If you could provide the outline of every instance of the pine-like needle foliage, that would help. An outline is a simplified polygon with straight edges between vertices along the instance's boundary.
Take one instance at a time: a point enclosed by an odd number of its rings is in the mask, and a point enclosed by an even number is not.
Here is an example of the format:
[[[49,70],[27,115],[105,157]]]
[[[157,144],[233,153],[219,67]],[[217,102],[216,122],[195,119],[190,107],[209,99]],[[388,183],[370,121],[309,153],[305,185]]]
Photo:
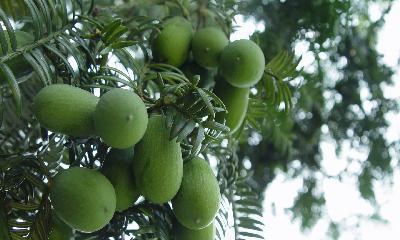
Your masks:
[[[226,110],[224,104],[212,91],[211,87],[204,87],[200,75],[190,76],[178,68],[153,61],[150,47],[154,33],[160,31],[162,20],[171,15],[181,15],[192,21],[198,29],[211,23],[219,25],[228,35],[232,32],[232,19],[237,13],[236,1],[127,1],[117,6],[112,1],[68,0],[31,0],[11,1],[7,0],[0,3],[0,45],[1,49],[0,66],[0,239],[46,239],[52,229],[49,193],[53,178],[62,167],[77,166],[97,169],[102,166],[108,147],[98,138],[74,138],[50,132],[40,126],[32,112],[31,103],[36,93],[45,86],[57,83],[66,83],[100,95],[113,88],[120,87],[131,89],[141,97],[150,112],[162,113],[166,116],[171,139],[176,138],[182,147],[184,159],[188,159],[199,154],[208,159],[217,161],[216,167],[222,195],[221,207],[216,219],[217,239],[224,239],[227,229],[233,227],[237,239],[263,239],[264,224],[262,220],[261,191],[252,180],[251,170],[244,168],[243,161],[236,154],[239,148],[237,141],[249,127],[261,130],[269,126],[275,130],[279,116],[287,116],[283,110],[290,111],[293,86],[289,85],[289,81],[297,76],[296,68],[299,61],[287,52],[280,53],[267,64],[264,77],[253,90],[246,120],[240,130],[234,135],[229,135],[229,128],[215,119],[216,113]],[[170,204],[158,205],[142,200],[126,211],[116,214],[107,226],[95,233],[75,233],[75,239],[173,239],[172,226],[174,218]],[[32,41],[20,46],[17,40],[17,31],[25,31],[33,37]],[[282,143],[282,151],[287,151],[287,141],[276,131],[271,133],[271,137]],[[28,63],[21,69],[15,61]],[[227,221],[232,214],[234,223]],[[22,9],[17,14],[16,8]]]

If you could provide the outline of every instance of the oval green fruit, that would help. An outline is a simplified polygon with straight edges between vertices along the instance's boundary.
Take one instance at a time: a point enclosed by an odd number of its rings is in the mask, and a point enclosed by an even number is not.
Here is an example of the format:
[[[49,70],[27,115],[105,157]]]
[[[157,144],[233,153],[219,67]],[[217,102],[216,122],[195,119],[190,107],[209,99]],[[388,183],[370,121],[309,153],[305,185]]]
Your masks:
[[[176,240],[214,240],[215,238],[216,230],[214,222],[211,223],[211,224],[206,227],[202,229],[197,230],[193,230],[186,228],[180,224],[178,223],[176,227],[175,228],[175,232]]]
[[[143,138],[135,147],[135,152],[133,166],[134,173],[136,182],[144,197],[154,203],[158,203],[159,204],[167,202],[175,196],[181,184],[183,172],[183,162],[180,144],[174,139],[170,141],[169,138],[169,130],[166,126],[166,121],[165,117],[157,115],[149,118],[149,122],[147,130]]]
[[[227,83],[220,75],[217,80],[214,88],[214,92],[223,102],[227,109],[227,112],[218,112],[216,115],[216,120],[222,123],[224,118],[226,120],[226,124],[230,129],[231,133],[237,131],[243,122],[247,113],[250,88],[238,88],[233,86]]]
[[[211,168],[206,161],[198,157],[195,157],[184,165],[183,174],[183,178],[181,186],[178,192],[172,201],[173,212],[180,224],[187,228],[194,230],[198,230],[206,227],[213,221],[219,208],[220,198],[220,189],[216,178]]]
[[[77,167],[73,167],[59,172],[54,179],[50,192],[51,201],[55,211],[59,218],[73,228],[79,231],[86,232],[94,232],[104,227],[112,219],[116,206],[116,200],[115,191],[109,180],[102,174],[95,170]]]
[[[148,119],[147,111],[144,103],[139,96],[132,91],[124,89],[116,88],[109,91],[102,96],[101,97],[97,105],[94,115],[94,123],[96,132],[106,144],[114,148],[122,149],[131,147],[137,143],[143,136],[146,130]]]
[[[154,58],[158,61],[163,62],[178,67],[184,63],[187,58],[188,54],[193,33],[192,24],[182,17],[173,17],[165,22],[162,30],[155,39],[152,45],[152,50]]]
[[[133,205],[139,197],[140,193],[136,185],[132,169],[132,165],[134,154],[133,148],[128,148],[126,149],[112,149],[107,153],[105,161],[103,165],[102,172],[110,181],[114,187],[116,196],[116,211],[123,211],[127,209]]]
[[[52,229],[49,235],[48,240],[71,240],[73,236],[73,229],[57,217],[57,216],[53,211],[51,217],[52,225]]]
[[[84,137],[94,134],[93,115],[98,102],[98,98],[92,94],[82,89],[65,84],[55,84],[42,88],[35,97],[33,101],[33,111],[40,124],[51,131],[77,137]]]
[[[223,77],[233,86],[241,88],[250,87],[258,82],[261,78],[264,72],[265,66],[265,60],[263,52],[257,44],[250,40],[238,40],[229,44],[221,53],[219,69]]]
[[[224,48],[228,45],[229,41],[224,32],[216,27],[208,27],[200,30],[195,33],[192,42],[192,48],[193,56],[196,62],[201,66],[207,68],[214,68],[218,66],[219,60],[220,55]]]

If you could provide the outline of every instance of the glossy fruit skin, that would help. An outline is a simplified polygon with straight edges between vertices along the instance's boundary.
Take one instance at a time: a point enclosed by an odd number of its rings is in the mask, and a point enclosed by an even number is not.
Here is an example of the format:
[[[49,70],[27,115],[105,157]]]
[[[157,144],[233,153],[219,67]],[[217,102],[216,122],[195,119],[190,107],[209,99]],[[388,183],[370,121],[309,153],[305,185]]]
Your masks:
[[[241,125],[245,119],[248,107],[249,96],[250,88],[238,88],[233,86],[228,83],[220,76],[217,79],[216,84],[214,88],[214,93],[222,100],[226,107],[228,112],[218,112],[216,115],[216,120],[222,124],[224,118],[226,121],[226,126],[230,127],[230,132],[233,133],[238,130]]]
[[[199,230],[193,230],[186,228],[178,223],[175,228],[175,232],[176,240],[214,240],[215,238],[216,230],[214,222],[211,223],[211,224],[204,228]]]
[[[265,60],[264,55],[262,51],[259,46],[250,40],[243,39],[235,41],[229,44],[221,53],[219,69],[222,76],[232,85],[236,87],[243,88],[250,87],[258,82],[261,78],[264,72],[265,66]]]
[[[107,177],[114,187],[116,196],[116,211],[123,211],[127,209],[133,205],[140,196],[140,191],[136,185],[132,169],[132,165],[134,154],[133,147],[125,149],[112,149],[107,153],[105,161],[102,168],[102,173]]]
[[[7,61],[6,62],[17,79],[29,74],[33,71],[31,65],[27,62],[23,56],[24,55],[20,55]],[[17,43],[17,48],[20,48],[28,44],[33,42],[34,40],[33,36],[29,33],[18,30],[15,30],[15,35]],[[6,31],[4,32],[8,41],[8,52],[11,52],[11,44],[9,40],[8,39],[8,32]],[[0,82],[2,82],[5,78],[4,74],[0,71]],[[2,55],[3,51],[2,47],[0,47],[0,55]]]
[[[112,219],[116,206],[116,197],[114,188],[108,179],[98,171],[91,169],[77,167],[73,167],[59,172],[54,179],[50,192],[50,196],[52,204],[57,215],[60,219],[76,230],[84,232],[94,232],[104,227]]]
[[[57,216],[53,211],[51,217],[52,225],[52,229],[49,235],[48,240],[71,240],[73,236],[73,229],[57,217]]]
[[[93,115],[98,102],[98,98],[92,94],[82,89],[65,84],[53,84],[42,88],[34,98],[33,103],[33,111],[40,124],[51,131],[77,137],[85,137],[94,134]]]
[[[135,151],[133,167],[136,182],[144,197],[154,203],[161,204],[170,201],[176,194],[181,184],[183,172],[183,162],[180,144],[176,142],[176,139],[169,141],[169,130],[166,126],[166,120],[164,116],[154,115],[149,118],[149,122],[147,130],[143,138],[135,147]]]
[[[154,57],[157,61],[162,62],[178,67],[184,63],[187,58],[189,52],[191,41],[193,34],[193,30],[190,22],[185,19],[181,17],[173,17],[165,22],[162,30],[155,39],[152,45],[152,52]]]
[[[211,168],[206,161],[198,157],[195,157],[184,165],[182,184],[176,196],[173,198],[172,203],[173,211],[180,224],[187,228],[194,230],[198,230],[206,227],[213,221],[219,208],[220,198],[220,189],[216,178]]]
[[[207,68],[213,68],[217,67],[219,63],[219,59],[220,55],[224,48],[228,45],[229,41],[224,32],[216,27],[207,27],[200,30],[195,33],[192,42],[192,48],[193,56],[196,62],[201,66]]]
[[[124,89],[116,88],[109,91],[102,96],[101,97],[94,113],[94,124],[97,136],[98,134],[106,144],[114,148],[122,149],[131,147],[137,143],[143,136],[146,130],[148,119],[147,111],[144,103],[139,96],[132,91]]]

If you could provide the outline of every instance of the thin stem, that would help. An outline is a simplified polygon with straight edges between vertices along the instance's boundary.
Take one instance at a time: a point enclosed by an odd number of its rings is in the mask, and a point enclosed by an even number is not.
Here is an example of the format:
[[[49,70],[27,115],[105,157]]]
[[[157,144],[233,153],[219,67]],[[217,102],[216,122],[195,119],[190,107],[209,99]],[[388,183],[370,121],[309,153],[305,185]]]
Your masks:
[[[41,39],[34,43],[27,45],[24,46],[9,54],[0,57],[0,62],[2,63],[6,62],[11,59],[15,58],[40,46],[52,40],[63,33],[67,30],[71,29],[73,27],[74,23],[72,23],[65,26],[61,29],[48,35],[47,37]]]

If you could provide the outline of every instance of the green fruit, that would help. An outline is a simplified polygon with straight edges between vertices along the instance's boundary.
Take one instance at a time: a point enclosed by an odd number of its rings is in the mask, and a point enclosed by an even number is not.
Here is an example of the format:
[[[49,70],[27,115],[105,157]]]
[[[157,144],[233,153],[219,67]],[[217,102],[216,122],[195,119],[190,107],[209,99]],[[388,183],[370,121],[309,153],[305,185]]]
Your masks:
[[[31,65],[27,62],[23,56],[24,55],[20,55],[18,56],[13,58],[7,61],[6,62],[17,79],[29,74],[33,71]],[[20,48],[28,44],[33,43],[34,39],[32,35],[28,33],[19,30],[15,30],[15,35],[17,44],[17,48]],[[7,39],[8,47],[8,53],[12,52],[11,44],[8,37],[8,32],[4,31],[6,39]],[[5,76],[0,70],[0,82],[4,82]],[[3,50],[1,46],[0,47],[0,55],[3,55]]]
[[[94,111],[98,102],[98,98],[92,94],[82,89],[64,84],[53,84],[42,89],[35,97],[33,101],[33,111],[36,117],[42,125],[51,131],[77,137],[82,137],[94,134],[93,117]]]
[[[215,238],[216,230],[214,222],[204,228],[199,230],[193,230],[186,228],[178,223],[176,227],[175,228],[176,240],[214,240]]]
[[[242,88],[249,87],[257,83],[261,78],[264,72],[265,66],[265,62],[264,55],[262,51],[259,46],[250,40],[238,40],[231,43],[222,51],[220,59],[220,63],[219,68],[222,75],[230,84],[236,87]]]
[[[223,102],[226,107],[228,112],[218,112],[216,115],[216,120],[222,123],[224,118],[226,120],[226,124],[230,129],[232,133],[238,130],[245,118],[247,112],[249,97],[249,92],[250,92],[249,88],[238,88],[233,86],[228,83],[221,77],[219,77],[214,88],[214,92]]]
[[[102,169],[102,173],[108,178],[113,185],[115,190],[116,198],[116,210],[123,211],[127,209],[133,205],[136,201],[140,195],[138,188],[135,183],[134,177],[132,169],[132,165],[134,153],[133,148],[126,149],[111,149],[107,155]]]
[[[173,211],[180,224],[187,228],[194,230],[198,230],[206,227],[213,221],[219,208],[220,198],[220,189],[216,177],[215,177],[211,168],[203,159],[196,157],[184,165],[183,174],[183,178],[181,186],[176,196],[173,198],[172,203]]]
[[[116,198],[114,189],[112,185],[106,177],[97,171],[90,169],[77,167],[73,167],[66,170],[59,172],[54,179],[50,194],[52,204],[59,218],[76,230],[84,232],[91,232],[96,231],[104,227],[112,219],[116,206]]]
[[[193,30],[190,22],[185,19],[181,17],[175,17],[166,21],[162,30],[158,35],[153,43],[152,50],[154,57],[157,61],[163,62],[177,67],[183,64],[187,58],[193,33]]]
[[[166,121],[165,117],[159,115],[150,117],[147,130],[143,138],[135,147],[135,152],[133,166],[134,173],[136,182],[145,198],[155,203],[159,203],[159,204],[167,202],[173,198],[179,189],[182,180],[183,162],[180,144],[173,140],[169,141],[169,130],[166,126]]]
[[[192,48],[193,56],[195,60],[200,66],[213,68],[218,66],[219,60],[220,55],[224,48],[228,45],[229,41],[224,32],[216,27],[208,27],[200,30],[196,32],[193,38],[192,44]]]
[[[105,143],[112,147],[122,149],[130,147],[136,144],[143,136],[146,130],[148,119],[147,111],[144,103],[139,96],[132,91],[124,89],[116,88],[105,93],[100,99],[94,114],[94,123],[96,132],[102,139]]]
[[[48,240],[68,240],[72,239],[74,232],[73,234],[73,229],[57,217],[57,216],[53,211],[51,217],[52,225],[52,229],[49,235]]]

